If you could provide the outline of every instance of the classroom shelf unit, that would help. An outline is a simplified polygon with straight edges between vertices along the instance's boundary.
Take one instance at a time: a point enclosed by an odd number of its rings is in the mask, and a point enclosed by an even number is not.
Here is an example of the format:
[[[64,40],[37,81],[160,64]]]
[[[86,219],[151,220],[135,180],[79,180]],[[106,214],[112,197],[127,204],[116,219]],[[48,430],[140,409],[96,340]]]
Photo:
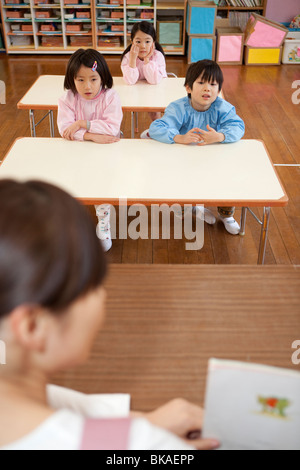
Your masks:
[[[71,53],[80,47],[92,47],[106,54],[121,54],[130,42],[130,33],[133,26],[136,22],[144,20],[152,22],[156,27],[157,21],[162,19],[166,22],[174,19],[182,24],[180,31],[180,40],[175,44],[167,44],[163,46],[167,54],[185,55],[185,0],[179,0],[171,2],[152,0],[0,0],[5,47],[8,54],[20,53],[27,54],[62,54]]]
[[[233,26],[238,26],[244,28],[251,13],[255,12],[264,16],[266,15],[267,6],[268,0],[243,0],[243,3],[249,6],[241,6],[233,5],[238,2],[235,0],[219,0],[217,7],[217,13],[218,17],[224,20],[229,20]],[[250,6],[251,4],[256,3],[256,6]],[[218,24],[222,25],[222,22]]]
[[[5,51],[3,35],[3,27],[2,23],[1,10],[0,12],[0,52],[4,52]]]

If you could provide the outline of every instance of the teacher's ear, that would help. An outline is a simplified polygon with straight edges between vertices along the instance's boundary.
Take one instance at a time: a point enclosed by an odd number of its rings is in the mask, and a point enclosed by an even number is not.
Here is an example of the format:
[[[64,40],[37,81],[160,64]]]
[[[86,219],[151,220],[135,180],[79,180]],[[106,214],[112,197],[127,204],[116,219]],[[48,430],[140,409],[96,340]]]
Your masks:
[[[24,304],[17,307],[9,314],[9,324],[15,340],[20,346],[29,351],[43,352],[45,347],[48,327],[48,316],[42,307],[35,305],[28,305]]]

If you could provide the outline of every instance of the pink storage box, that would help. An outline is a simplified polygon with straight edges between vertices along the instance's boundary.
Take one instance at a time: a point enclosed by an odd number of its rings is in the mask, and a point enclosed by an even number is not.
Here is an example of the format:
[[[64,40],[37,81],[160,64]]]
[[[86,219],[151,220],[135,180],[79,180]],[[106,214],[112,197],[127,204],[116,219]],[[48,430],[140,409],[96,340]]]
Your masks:
[[[244,34],[241,29],[237,27],[229,27],[227,28],[217,28],[217,36],[218,40],[217,45],[217,49],[216,62],[222,64],[243,64]]]
[[[281,47],[288,33],[288,29],[282,25],[273,21],[269,20],[263,16],[253,13],[250,17],[246,27],[245,34],[245,45],[252,47]]]

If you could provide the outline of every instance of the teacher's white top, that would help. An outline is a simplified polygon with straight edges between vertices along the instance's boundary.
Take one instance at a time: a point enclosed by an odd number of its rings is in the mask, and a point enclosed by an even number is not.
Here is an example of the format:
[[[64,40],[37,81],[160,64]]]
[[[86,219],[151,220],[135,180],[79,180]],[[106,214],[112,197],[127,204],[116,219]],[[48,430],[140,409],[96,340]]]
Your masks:
[[[242,140],[236,143],[201,146],[168,145],[149,139],[121,139],[118,143],[104,145],[87,142],[68,141],[60,138],[21,138],[16,140],[0,167],[0,178],[12,178],[20,180],[37,179],[44,180],[61,187],[87,204],[93,204],[104,202],[115,204],[126,198],[128,202],[139,202],[147,204],[152,202],[169,203],[174,202],[212,205],[263,206],[285,206],[288,200],[263,143],[256,140]]]
[[[145,81],[140,81],[133,85],[127,85],[122,77],[113,77],[114,88],[120,97],[123,111],[163,111],[171,102],[186,96],[186,91],[184,86],[185,78],[164,78],[158,85],[151,85]],[[58,106],[58,100],[64,92],[63,84],[64,80],[64,75],[41,75],[21,99],[17,105],[19,109],[33,109],[56,110]]]

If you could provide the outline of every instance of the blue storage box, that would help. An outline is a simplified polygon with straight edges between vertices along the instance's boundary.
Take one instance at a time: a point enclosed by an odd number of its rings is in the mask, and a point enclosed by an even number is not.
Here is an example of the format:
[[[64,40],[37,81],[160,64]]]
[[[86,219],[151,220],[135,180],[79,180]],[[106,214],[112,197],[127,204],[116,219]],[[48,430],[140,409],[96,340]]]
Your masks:
[[[197,1],[189,0],[187,6],[187,19],[186,30],[189,35],[197,35],[208,36],[215,35],[217,6],[213,1]]]
[[[285,22],[282,22],[284,23],[280,23],[284,26],[291,32],[300,32],[300,28],[292,28],[288,27],[290,26],[290,21],[289,23]]]
[[[216,41],[216,37],[214,36],[205,37],[201,36],[189,35],[188,52],[188,63],[191,63],[206,59],[215,60]]]

